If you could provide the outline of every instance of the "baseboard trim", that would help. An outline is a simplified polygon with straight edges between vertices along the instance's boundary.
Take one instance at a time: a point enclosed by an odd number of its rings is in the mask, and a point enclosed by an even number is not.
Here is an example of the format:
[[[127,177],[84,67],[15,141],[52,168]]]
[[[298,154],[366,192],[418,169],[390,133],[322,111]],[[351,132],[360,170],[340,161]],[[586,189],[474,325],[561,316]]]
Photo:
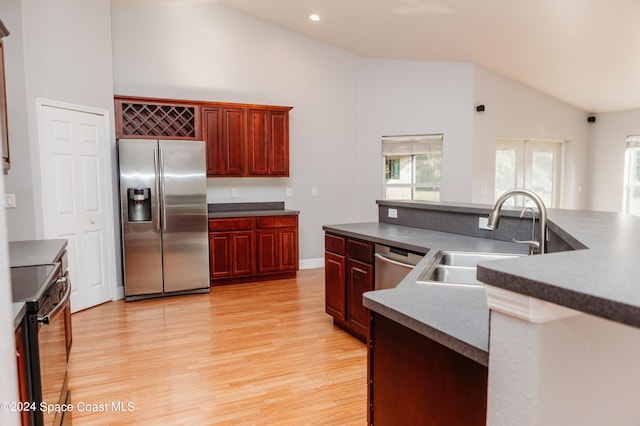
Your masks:
[[[299,269],[311,269],[320,268],[324,267],[324,259],[322,256],[321,258],[303,259],[299,261]]]

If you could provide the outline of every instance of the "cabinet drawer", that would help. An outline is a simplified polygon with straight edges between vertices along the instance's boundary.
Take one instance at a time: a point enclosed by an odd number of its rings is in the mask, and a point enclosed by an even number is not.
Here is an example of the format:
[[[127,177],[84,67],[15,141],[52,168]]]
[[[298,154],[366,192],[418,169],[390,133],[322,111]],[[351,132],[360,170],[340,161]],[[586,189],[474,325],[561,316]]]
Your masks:
[[[297,226],[297,216],[266,216],[262,217],[257,217],[257,227],[260,228],[291,227]]]
[[[209,231],[223,231],[242,230],[253,229],[254,219],[252,218],[230,218],[228,219],[209,219]]]
[[[347,254],[349,258],[359,260],[366,263],[373,264],[374,256],[374,248],[373,244],[363,242],[349,239],[347,242]]]
[[[345,238],[329,234],[325,234],[325,250],[344,255],[346,252],[346,242]]]

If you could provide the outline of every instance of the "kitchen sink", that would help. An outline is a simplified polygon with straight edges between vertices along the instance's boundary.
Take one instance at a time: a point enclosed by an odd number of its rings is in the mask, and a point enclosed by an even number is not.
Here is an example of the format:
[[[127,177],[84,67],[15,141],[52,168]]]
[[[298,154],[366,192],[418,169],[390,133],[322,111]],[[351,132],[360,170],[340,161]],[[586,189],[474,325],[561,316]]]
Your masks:
[[[426,269],[424,273],[418,278],[417,283],[423,284],[459,285],[479,287],[484,284],[476,279],[477,268],[477,264],[482,261],[513,258],[525,256],[521,254],[501,253],[475,252],[447,251],[442,251],[435,256],[436,262],[431,268]]]
[[[472,267],[476,267],[477,263],[488,260],[493,260],[517,257],[524,256],[520,254],[500,253],[473,252],[445,251],[441,252],[442,256],[439,263],[445,265],[459,266]]]
[[[458,266],[438,265],[433,269],[429,279],[431,281],[440,283],[461,284],[482,286],[482,283],[476,279],[476,274],[477,268],[469,266]]]

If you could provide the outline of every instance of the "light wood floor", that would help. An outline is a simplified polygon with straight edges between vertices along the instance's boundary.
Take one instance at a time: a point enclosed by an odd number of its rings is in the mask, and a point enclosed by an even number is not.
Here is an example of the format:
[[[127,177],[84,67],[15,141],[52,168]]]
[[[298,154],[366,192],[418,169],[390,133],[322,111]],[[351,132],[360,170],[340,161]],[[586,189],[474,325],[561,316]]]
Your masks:
[[[209,294],[183,296],[132,302],[111,302],[73,315],[73,344],[69,368],[69,383],[74,404],[73,423],[79,425],[366,425],[366,345],[334,326],[330,317],[324,312],[324,269],[301,270],[297,279],[214,287]],[[132,403],[134,411],[113,411],[119,401],[126,408]],[[106,411],[78,412],[88,405],[93,409]]]

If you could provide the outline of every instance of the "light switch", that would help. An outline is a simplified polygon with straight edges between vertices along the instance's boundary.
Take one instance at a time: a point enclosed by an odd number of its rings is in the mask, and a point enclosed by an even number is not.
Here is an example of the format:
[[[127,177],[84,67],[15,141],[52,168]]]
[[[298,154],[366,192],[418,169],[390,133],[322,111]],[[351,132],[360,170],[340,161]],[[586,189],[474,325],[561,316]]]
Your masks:
[[[16,199],[15,194],[5,194],[4,197],[4,204],[5,208],[9,209],[10,208],[16,208]]]

